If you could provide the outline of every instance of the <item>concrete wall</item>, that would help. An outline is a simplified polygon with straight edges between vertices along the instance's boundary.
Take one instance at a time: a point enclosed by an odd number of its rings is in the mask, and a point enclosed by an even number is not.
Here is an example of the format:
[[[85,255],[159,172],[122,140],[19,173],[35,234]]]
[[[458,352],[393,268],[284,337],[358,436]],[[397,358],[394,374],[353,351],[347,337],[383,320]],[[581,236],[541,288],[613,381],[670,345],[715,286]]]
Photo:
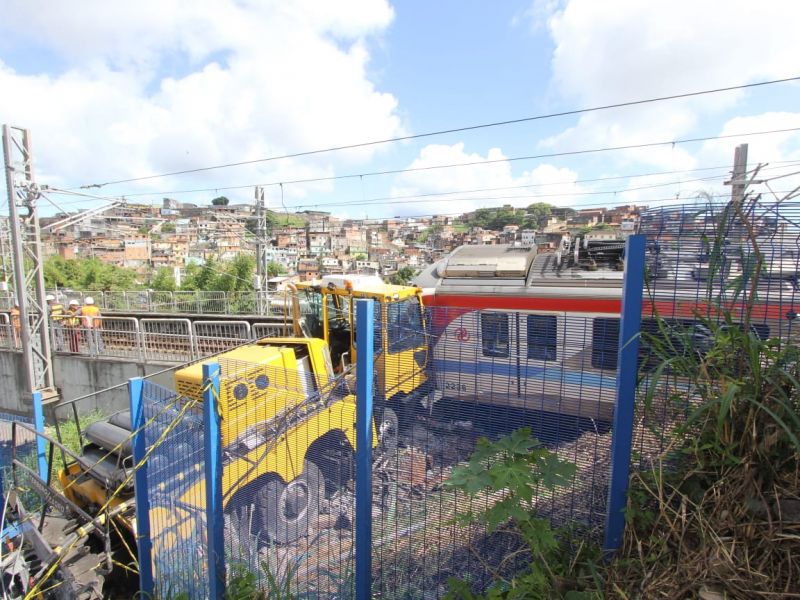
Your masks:
[[[114,386],[118,387],[77,402],[78,411],[82,414],[100,409],[105,414],[128,407],[129,402],[126,382],[133,377],[148,377],[155,383],[174,390],[173,371],[175,367],[168,364],[146,364],[115,359],[116,360],[89,359],[77,356],[55,355],[54,360],[54,373],[56,385],[61,391],[61,400],[68,400],[110,388]],[[0,410],[25,414],[31,413],[31,407],[23,399],[24,375],[21,353],[0,351]],[[168,369],[167,373],[154,374]],[[59,410],[59,417],[65,409]]]

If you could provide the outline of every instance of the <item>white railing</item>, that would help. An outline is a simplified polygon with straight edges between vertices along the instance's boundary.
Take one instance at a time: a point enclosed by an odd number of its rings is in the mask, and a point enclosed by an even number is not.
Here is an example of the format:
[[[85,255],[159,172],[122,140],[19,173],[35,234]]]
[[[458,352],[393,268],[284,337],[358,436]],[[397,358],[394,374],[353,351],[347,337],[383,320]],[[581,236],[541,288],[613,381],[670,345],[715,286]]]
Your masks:
[[[278,337],[291,334],[291,326],[267,323],[251,325],[245,321],[194,321],[184,318],[148,318],[120,317],[112,316],[102,316],[99,327],[87,327],[82,324],[74,326],[56,323],[51,327],[52,349],[57,354],[73,355],[97,358],[123,359],[145,362],[189,362],[265,337]],[[21,349],[19,334],[5,313],[0,313],[0,351],[17,351]]]

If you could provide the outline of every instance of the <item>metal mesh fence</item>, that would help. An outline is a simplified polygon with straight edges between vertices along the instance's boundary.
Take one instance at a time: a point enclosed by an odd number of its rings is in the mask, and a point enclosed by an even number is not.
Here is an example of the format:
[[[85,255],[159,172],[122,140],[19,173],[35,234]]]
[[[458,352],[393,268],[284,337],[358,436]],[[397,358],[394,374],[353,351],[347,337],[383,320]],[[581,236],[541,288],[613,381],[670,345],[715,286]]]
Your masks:
[[[11,465],[12,457],[16,454],[17,459],[22,461],[32,469],[37,470],[36,461],[36,442],[35,435],[30,430],[23,428],[17,428],[16,432],[12,432],[14,422],[32,424],[32,418],[0,411],[0,499],[4,499],[13,482]],[[15,453],[13,436],[16,433],[16,453]]]
[[[295,593],[315,592],[316,597],[351,597],[353,581],[353,523],[354,501],[352,484],[355,408],[355,400],[344,377],[328,380],[330,364],[314,364],[325,355],[312,355],[304,344],[293,347],[251,349],[247,361],[221,360],[220,399],[225,467],[223,474],[223,502],[225,506],[225,551],[229,574],[245,568],[255,574],[261,588],[267,589],[276,584]]]
[[[374,494],[373,593],[387,597],[440,597],[446,590],[447,577],[455,576],[470,582],[475,590],[483,590],[499,572],[506,577],[524,568],[518,538],[503,530],[490,534],[480,520],[456,522],[456,514],[485,509],[503,498],[503,494],[487,492],[471,497],[444,485],[454,468],[468,460],[481,437],[496,440],[526,426],[541,445],[578,467],[568,486],[550,492],[542,487],[535,499],[536,512],[557,528],[568,528],[575,538],[599,542],[603,534],[610,467],[611,421],[615,399],[617,342],[606,318],[433,306],[425,313],[426,328],[389,317],[385,335],[376,322],[376,392],[378,404],[375,409],[382,454],[376,464],[375,478],[378,491]],[[386,433],[397,427],[397,439],[392,441]]]
[[[641,378],[635,427],[635,462],[644,467],[652,463],[664,447],[665,435],[684,420],[694,396],[689,382],[667,364],[672,360],[700,360],[713,347],[716,335],[732,327],[762,340],[773,338],[781,344],[796,344],[797,332],[798,278],[800,271],[800,204],[796,200],[770,201],[747,196],[741,204],[705,202],[651,209],[642,214],[640,231],[647,236],[647,259],[648,275],[644,297],[640,364]]]
[[[157,597],[173,597],[184,593],[193,598],[207,597],[207,555],[205,505],[205,452],[203,442],[202,412],[196,401],[146,381],[143,388],[144,435],[147,448],[155,447],[148,460],[147,476],[154,577]]]

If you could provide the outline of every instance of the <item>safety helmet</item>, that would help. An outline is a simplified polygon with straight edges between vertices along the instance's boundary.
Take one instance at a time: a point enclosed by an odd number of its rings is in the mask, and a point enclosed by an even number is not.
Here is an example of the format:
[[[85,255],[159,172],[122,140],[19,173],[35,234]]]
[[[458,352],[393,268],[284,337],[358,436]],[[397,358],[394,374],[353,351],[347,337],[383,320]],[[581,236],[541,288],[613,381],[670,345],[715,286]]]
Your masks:
[[[84,302],[88,305],[93,305],[94,303],[94,301],[93,297],[89,296],[85,298]]]
[[[79,306],[80,304],[77,299],[73,299],[69,301],[68,306]]]
[[[53,301],[55,300],[55,296],[51,294],[47,294],[49,295],[46,295],[46,301]]]

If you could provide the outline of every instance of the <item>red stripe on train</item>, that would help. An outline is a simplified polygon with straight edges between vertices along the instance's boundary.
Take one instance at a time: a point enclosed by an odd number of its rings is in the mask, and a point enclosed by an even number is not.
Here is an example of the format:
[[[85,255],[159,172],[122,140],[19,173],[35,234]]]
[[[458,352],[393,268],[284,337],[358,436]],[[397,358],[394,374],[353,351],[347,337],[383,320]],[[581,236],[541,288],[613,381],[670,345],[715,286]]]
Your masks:
[[[593,313],[595,312],[620,314],[621,303],[619,299],[563,298],[555,298],[508,296],[449,295],[443,296],[424,296],[424,303],[428,306],[437,306],[472,309],[541,310],[563,312]]]
[[[621,310],[621,301],[617,299],[599,299],[553,298],[505,296],[454,295],[437,296],[424,297],[425,306],[437,307],[432,316],[434,331],[441,331],[456,318],[472,310],[489,309],[500,309],[524,311],[532,310],[573,313],[606,313],[619,315]],[[745,302],[729,303],[719,308],[712,304],[687,300],[653,302],[646,300],[643,303],[643,316],[653,314],[653,307],[663,318],[678,317],[692,317],[717,314],[727,310],[734,317],[742,318],[746,308]],[[752,307],[751,317],[757,320],[761,319],[780,320],[785,319],[800,312],[800,308],[789,304],[774,303],[776,304],[757,304]]]

